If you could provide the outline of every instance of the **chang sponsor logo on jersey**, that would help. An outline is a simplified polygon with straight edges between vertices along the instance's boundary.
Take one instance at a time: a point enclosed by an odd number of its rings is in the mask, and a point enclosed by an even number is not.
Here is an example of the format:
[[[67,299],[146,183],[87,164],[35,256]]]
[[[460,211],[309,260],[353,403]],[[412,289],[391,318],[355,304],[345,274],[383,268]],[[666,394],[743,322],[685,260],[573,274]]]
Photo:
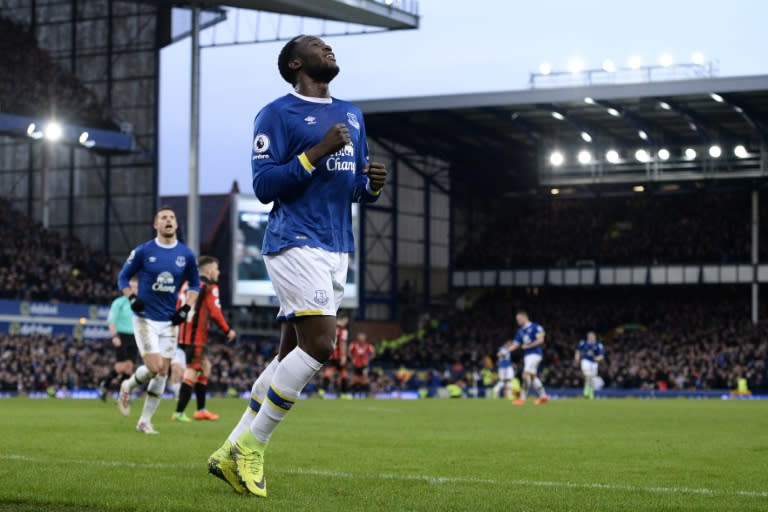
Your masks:
[[[152,291],[174,293],[176,289],[174,282],[174,276],[169,272],[162,272],[157,276],[156,281],[152,286]]]
[[[345,147],[328,157],[326,161],[326,167],[328,171],[349,171],[356,172],[356,165],[354,147],[350,142]]]

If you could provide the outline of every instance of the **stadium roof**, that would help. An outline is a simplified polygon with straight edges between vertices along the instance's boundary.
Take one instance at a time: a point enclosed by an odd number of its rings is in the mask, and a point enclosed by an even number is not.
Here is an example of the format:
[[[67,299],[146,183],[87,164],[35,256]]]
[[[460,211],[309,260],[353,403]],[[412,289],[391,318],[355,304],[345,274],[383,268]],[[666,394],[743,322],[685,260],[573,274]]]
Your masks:
[[[680,149],[689,145],[742,144],[764,154],[768,136],[768,75],[577,87],[531,89],[527,90],[359,101],[358,105],[366,112],[367,133],[374,138],[382,138],[411,148],[420,154],[429,154],[451,162],[453,181],[469,187],[503,186],[506,192],[538,186],[543,153],[557,147],[589,148],[596,153],[613,147],[626,151],[642,147]]]

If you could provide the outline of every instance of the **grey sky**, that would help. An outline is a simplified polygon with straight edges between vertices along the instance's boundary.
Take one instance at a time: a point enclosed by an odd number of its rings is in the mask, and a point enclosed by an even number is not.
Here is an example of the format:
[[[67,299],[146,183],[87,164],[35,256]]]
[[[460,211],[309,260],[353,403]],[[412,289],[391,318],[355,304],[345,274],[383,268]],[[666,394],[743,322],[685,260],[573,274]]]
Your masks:
[[[670,53],[677,62],[690,62],[692,52],[702,52],[707,60],[719,61],[719,76],[767,74],[765,22],[768,17],[768,0],[731,0],[727,4],[714,0],[646,0],[642,2],[621,0],[541,0],[534,2],[503,0],[420,0],[421,26],[419,30],[326,38],[336,53],[342,71],[330,86],[333,95],[347,100],[526,89],[530,72],[536,71],[540,63],[548,60],[555,70],[565,70],[570,58],[581,58],[588,68],[599,68],[603,59],[610,58],[623,67],[631,55],[641,56],[645,64],[655,64],[662,53]],[[262,106],[291,89],[279,76],[276,66],[277,55],[284,42],[202,50],[200,189],[203,194],[226,193],[237,179],[243,192],[250,193],[250,152],[252,119]],[[189,44],[185,41],[163,51],[161,73],[160,188],[161,195],[176,195],[188,193],[189,89]]]

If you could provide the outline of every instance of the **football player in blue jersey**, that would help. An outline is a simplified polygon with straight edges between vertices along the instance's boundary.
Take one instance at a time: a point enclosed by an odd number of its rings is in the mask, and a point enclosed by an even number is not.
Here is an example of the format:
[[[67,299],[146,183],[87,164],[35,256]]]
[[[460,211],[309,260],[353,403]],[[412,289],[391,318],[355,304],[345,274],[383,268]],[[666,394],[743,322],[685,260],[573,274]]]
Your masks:
[[[506,343],[499,348],[497,355],[498,377],[498,382],[493,389],[493,397],[496,399],[503,390],[503,398],[508,399],[512,397],[512,381],[514,378],[514,369],[511,357],[510,343]]]
[[[594,399],[594,381],[598,374],[598,363],[604,359],[605,352],[602,344],[597,339],[595,331],[589,331],[586,340],[581,340],[577,347],[575,354],[575,364],[580,365],[584,378],[584,387],[583,394],[585,398]]]
[[[329,84],[340,70],[330,46],[317,37],[300,34],[283,47],[278,58],[278,70],[294,90],[264,107],[255,118],[251,156],[253,189],[258,200],[272,205],[263,241],[262,254],[280,305],[278,320],[282,322],[279,354],[253,384],[250,404],[226,441],[208,460],[209,471],[228,482],[237,492],[267,497],[264,474],[264,454],[271,434],[294,404],[301,391],[328,359],[336,342],[336,315],[343,296],[350,253],[354,252],[351,206],[352,202],[373,202],[379,197],[386,181],[385,165],[369,161],[364,119],[359,107],[330,95]]]
[[[200,280],[195,256],[191,249],[176,239],[178,226],[174,210],[165,206],[159,209],[155,216],[153,225],[157,234],[156,238],[138,246],[129,255],[118,276],[118,286],[129,300],[134,314],[133,320],[136,342],[144,363],[127,379],[121,384],[118,408],[123,415],[128,415],[130,411],[129,403],[131,391],[137,386],[148,383],[146,400],[136,430],[148,434],[156,434],[151,419],[159,404],[161,395],[165,388],[170,362],[176,353],[177,343],[177,326],[185,320],[198,295]],[[185,280],[189,282],[186,304],[177,310],[177,292]],[[138,276],[138,290],[135,294],[129,284],[129,278]]]
[[[525,405],[528,392],[532,386],[539,396],[535,402],[538,405],[545,403],[549,400],[543,385],[537,374],[539,365],[542,359],[545,334],[543,327],[537,323],[531,322],[526,311],[521,310],[516,313],[516,321],[519,328],[511,343],[511,351],[522,348],[524,354],[523,387],[519,399],[514,401],[514,405]]]

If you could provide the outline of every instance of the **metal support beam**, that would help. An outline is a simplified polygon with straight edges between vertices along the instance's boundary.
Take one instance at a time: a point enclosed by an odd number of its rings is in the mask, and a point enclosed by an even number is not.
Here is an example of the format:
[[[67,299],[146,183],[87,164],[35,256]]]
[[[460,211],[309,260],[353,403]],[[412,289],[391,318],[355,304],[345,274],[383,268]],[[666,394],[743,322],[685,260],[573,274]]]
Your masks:
[[[185,243],[195,254],[199,253],[200,217],[199,206],[199,136],[200,118],[199,114],[200,94],[200,48],[199,44],[200,30],[199,18],[200,14],[199,8],[195,7],[192,10],[191,43],[191,93],[190,126],[189,171],[189,192],[187,200],[187,226]]]
[[[431,301],[431,185],[431,180],[425,177],[424,180],[424,188],[423,192],[424,196],[424,214],[423,227],[424,231],[423,254],[423,273],[424,277],[423,282],[423,299],[422,304],[424,311],[428,311]]]
[[[394,321],[397,317],[399,284],[398,279],[398,212],[396,206],[398,203],[398,181],[399,159],[395,158],[393,162],[390,185],[391,189],[391,202],[392,208],[391,233],[390,292],[390,320]]]
[[[751,232],[751,259],[753,266],[753,276],[751,288],[751,320],[753,325],[757,325],[759,320],[759,291],[758,274],[759,252],[759,192],[757,188],[752,191]]]

